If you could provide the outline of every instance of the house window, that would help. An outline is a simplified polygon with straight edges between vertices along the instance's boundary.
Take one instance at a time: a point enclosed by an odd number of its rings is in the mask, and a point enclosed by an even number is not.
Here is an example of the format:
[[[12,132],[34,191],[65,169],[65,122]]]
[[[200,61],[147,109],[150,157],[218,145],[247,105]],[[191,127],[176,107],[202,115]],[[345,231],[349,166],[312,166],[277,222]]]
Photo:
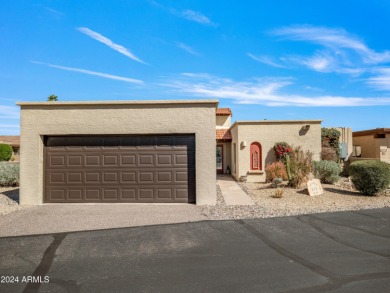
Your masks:
[[[251,170],[262,170],[262,161],[261,144],[257,142],[255,142],[251,144],[250,149],[250,166]]]
[[[233,164],[234,162],[233,170],[233,174],[236,174],[236,145],[237,144],[233,143]]]

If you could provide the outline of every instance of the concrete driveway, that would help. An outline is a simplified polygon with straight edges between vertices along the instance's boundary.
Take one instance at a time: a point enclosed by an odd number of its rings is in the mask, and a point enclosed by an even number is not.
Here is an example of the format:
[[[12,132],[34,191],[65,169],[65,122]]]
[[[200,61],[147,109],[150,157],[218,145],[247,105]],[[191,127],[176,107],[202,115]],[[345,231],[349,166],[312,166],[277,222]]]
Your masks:
[[[188,204],[171,204],[167,205],[155,204],[55,204],[46,204],[17,211],[0,217],[0,237],[43,234],[92,230],[150,225],[178,223],[199,221],[209,219],[202,212],[202,207]]]
[[[390,285],[390,208],[355,212],[344,212],[266,219],[227,221],[210,221],[165,225],[31,236],[0,238],[0,276],[19,276],[19,281],[24,276],[49,277],[49,283],[26,284],[21,282],[12,284],[0,283],[0,292],[54,292],[330,292],[387,292]]]

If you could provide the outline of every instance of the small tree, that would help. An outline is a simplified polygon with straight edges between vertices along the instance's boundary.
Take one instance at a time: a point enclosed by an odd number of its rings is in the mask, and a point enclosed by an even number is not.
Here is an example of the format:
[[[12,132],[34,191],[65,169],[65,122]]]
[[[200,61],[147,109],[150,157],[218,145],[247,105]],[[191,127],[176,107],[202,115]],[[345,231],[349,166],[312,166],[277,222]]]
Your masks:
[[[322,142],[325,142],[325,145],[328,143],[329,147],[333,148],[335,152],[337,157],[337,161],[339,160],[340,156],[339,138],[341,134],[337,129],[331,128],[322,128],[321,130],[321,134]],[[322,147],[326,147],[323,143]]]
[[[47,101],[51,102],[56,101],[58,101],[58,97],[55,95],[54,94],[50,95],[47,99]]]
[[[13,152],[12,146],[8,144],[0,144],[0,161],[9,161],[11,159]]]

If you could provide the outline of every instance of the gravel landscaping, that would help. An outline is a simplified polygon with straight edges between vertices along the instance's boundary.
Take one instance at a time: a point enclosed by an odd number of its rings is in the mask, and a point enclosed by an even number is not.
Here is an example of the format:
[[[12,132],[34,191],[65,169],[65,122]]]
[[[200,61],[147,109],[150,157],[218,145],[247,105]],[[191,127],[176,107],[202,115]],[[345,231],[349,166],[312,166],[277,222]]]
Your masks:
[[[284,184],[284,193],[282,198],[274,198],[275,189],[270,186],[270,183],[240,183],[239,184],[244,191],[249,194],[256,204],[253,206],[227,206],[224,201],[219,186],[217,186],[217,206],[203,206],[203,213],[211,219],[234,219],[257,218],[263,218],[307,214],[337,211],[356,210],[390,207],[390,191],[377,196],[365,196],[352,189],[348,182],[341,182],[336,185],[323,184],[324,194],[319,196],[311,197],[308,194],[306,188],[296,189],[288,187]]]
[[[0,187],[0,215],[4,215],[12,212],[18,210],[22,209],[25,207],[19,206],[19,187]]]
[[[319,196],[311,197],[308,194],[306,188],[296,189],[291,188],[284,185],[284,193],[282,198],[274,198],[275,189],[271,187],[269,183],[247,183],[237,182],[240,186],[254,201],[257,205],[245,206],[227,206],[224,201],[221,191],[217,184],[217,202],[216,206],[205,206],[201,208],[204,215],[213,220],[231,219],[264,218],[316,213],[338,211],[369,209],[377,208],[390,207],[390,190],[383,194],[376,196],[364,196],[352,189],[348,182],[341,182],[335,185],[323,184],[324,194]],[[0,215],[4,215],[25,208],[19,205],[19,187],[0,187]]]

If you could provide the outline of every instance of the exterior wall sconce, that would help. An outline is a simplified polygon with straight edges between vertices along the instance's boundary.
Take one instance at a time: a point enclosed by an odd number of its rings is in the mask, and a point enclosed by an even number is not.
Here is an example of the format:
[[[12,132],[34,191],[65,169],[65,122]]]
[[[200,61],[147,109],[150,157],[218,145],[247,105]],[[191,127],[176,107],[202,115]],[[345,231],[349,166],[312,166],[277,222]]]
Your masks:
[[[310,126],[311,125],[305,125],[301,127],[303,128],[301,129],[308,130],[309,130]]]
[[[241,144],[242,149],[243,148],[247,146],[247,142],[246,141],[242,141]]]
[[[387,146],[380,146],[380,151],[382,155],[385,155],[387,151]]]

